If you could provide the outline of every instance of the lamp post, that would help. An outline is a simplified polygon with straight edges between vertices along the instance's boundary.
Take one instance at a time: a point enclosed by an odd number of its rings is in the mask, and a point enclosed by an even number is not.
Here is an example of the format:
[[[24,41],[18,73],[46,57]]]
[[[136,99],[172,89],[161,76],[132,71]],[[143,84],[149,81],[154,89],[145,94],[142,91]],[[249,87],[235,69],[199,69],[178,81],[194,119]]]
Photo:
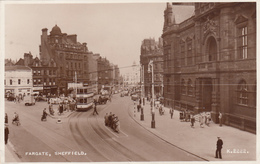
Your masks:
[[[144,107],[144,101],[143,103],[144,100],[144,96],[145,98],[144,93],[144,85],[143,87],[144,83],[144,78],[143,73],[144,69],[144,65],[142,65],[141,68],[141,113],[140,118],[141,116],[140,120],[143,121],[144,119],[144,115],[143,111]]]
[[[152,74],[152,115],[151,128],[155,128],[155,118],[154,103],[154,73],[153,64],[153,60],[150,60],[149,64],[148,65],[148,72],[151,72]]]

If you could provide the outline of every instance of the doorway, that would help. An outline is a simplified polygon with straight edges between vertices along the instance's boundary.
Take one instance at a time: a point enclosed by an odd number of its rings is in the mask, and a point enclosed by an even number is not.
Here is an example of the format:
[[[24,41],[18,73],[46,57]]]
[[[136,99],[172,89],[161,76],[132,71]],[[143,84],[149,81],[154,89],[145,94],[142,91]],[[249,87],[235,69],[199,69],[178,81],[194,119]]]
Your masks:
[[[201,94],[202,96],[201,95],[202,101],[201,99],[202,104],[201,102],[202,107],[202,111],[204,111],[208,112],[212,110],[211,108],[212,100],[212,80],[211,78],[207,78],[202,80]]]

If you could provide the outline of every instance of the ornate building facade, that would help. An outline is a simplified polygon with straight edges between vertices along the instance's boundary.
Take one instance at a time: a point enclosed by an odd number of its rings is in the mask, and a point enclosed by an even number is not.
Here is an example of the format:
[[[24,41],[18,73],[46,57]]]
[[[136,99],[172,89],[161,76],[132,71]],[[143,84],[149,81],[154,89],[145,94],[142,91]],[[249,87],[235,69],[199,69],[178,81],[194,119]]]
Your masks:
[[[42,29],[41,41],[40,50],[40,59],[43,65],[47,65],[49,63],[53,60],[56,64],[57,68],[57,74],[56,83],[58,87],[58,94],[67,93],[68,83],[79,82],[85,84],[89,84],[90,80],[89,71],[89,65],[90,55],[94,54],[88,50],[86,43],[78,43],[76,34],[68,35],[66,33],[62,33],[60,28],[56,24],[50,32],[50,35],[47,34],[48,30],[47,28]]]
[[[144,88],[145,96],[151,96],[152,91],[152,77],[151,73],[148,72],[148,64],[151,60],[153,61],[154,75],[154,87],[155,95],[158,97],[163,95],[163,63],[163,56],[162,37],[161,39],[160,37],[158,42],[155,41],[155,39],[144,39],[142,43],[141,48],[140,63],[143,70],[144,82]]]
[[[168,3],[164,13],[163,41],[164,63],[164,89],[165,105],[173,107],[177,109],[187,109],[196,113],[206,111],[211,112],[213,120],[217,124],[219,111],[223,114],[223,118],[226,125],[230,125],[247,131],[256,132],[256,3],[252,2],[240,3],[233,2],[231,3],[194,3],[195,7],[195,15],[178,24],[175,21],[172,9],[172,4]]]

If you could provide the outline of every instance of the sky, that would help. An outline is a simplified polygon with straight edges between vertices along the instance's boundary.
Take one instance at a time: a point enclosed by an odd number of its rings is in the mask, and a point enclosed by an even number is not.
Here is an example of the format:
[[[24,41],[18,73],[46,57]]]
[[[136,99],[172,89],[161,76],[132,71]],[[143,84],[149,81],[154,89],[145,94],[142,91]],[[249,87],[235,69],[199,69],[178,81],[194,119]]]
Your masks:
[[[32,52],[33,57],[39,56],[39,51],[40,39],[43,28],[47,28],[49,33],[56,24],[60,27],[62,33],[73,34],[77,34],[77,41],[81,43],[86,42],[89,50],[95,53],[99,53],[102,57],[106,57],[110,62],[117,65],[121,68],[127,67],[132,65],[134,61],[138,64],[140,63],[140,48],[143,40],[149,38],[153,38],[157,41],[162,34],[164,19],[164,11],[166,7],[166,2],[118,3],[85,3],[89,1],[83,1],[80,3],[52,3],[34,2],[34,4],[30,3],[5,3],[4,8],[4,17],[5,37],[4,42],[5,46],[5,58],[9,58],[16,60],[23,58],[24,53]],[[194,11],[193,7],[188,6],[174,6],[173,9],[177,23],[191,16]]]

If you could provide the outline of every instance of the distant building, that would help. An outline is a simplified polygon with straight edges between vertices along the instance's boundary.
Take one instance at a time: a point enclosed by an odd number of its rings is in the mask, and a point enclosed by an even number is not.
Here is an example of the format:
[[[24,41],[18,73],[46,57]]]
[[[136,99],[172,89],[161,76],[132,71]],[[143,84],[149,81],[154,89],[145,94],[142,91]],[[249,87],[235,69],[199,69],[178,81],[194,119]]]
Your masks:
[[[103,86],[113,86],[113,67],[112,67],[110,62],[107,59],[100,56],[99,57],[97,60],[98,66],[98,71],[97,69],[98,75],[98,91],[100,91]]]
[[[153,61],[154,75],[154,89],[156,97],[163,96],[163,55],[162,40],[160,37],[158,42],[155,41],[155,39],[144,39],[142,43],[141,48],[140,62],[141,66],[144,70],[143,72],[144,76],[144,88],[145,96],[151,96],[152,90],[152,74],[148,72],[148,63],[151,61]]]
[[[28,67],[24,66],[21,66],[15,65],[13,66],[5,66],[5,77],[4,75],[5,94],[10,93],[14,94],[14,96],[20,96],[27,95],[31,95],[33,90],[32,75],[32,69]]]
[[[256,132],[256,2],[231,2],[229,3],[195,3],[195,14],[191,17],[178,24],[176,24],[172,8],[172,4],[168,3],[164,12],[163,43],[164,67],[164,89],[165,105],[169,107],[171,106],[180,110],[187,109],[195,113],[206,112],[211,112],[212,117],[214,122],[219,123],[218,116],[220,111],[223,115],[223,120],[226,125],[230,125],[247,131]]]
[[[126,68],[127,71],[126,72],[123,77],[125,87],[126,86],[131,87],[135,87],[140,86],[140,65],[137,65],[135,61],[134,61],[132,66],[130,68]]]

